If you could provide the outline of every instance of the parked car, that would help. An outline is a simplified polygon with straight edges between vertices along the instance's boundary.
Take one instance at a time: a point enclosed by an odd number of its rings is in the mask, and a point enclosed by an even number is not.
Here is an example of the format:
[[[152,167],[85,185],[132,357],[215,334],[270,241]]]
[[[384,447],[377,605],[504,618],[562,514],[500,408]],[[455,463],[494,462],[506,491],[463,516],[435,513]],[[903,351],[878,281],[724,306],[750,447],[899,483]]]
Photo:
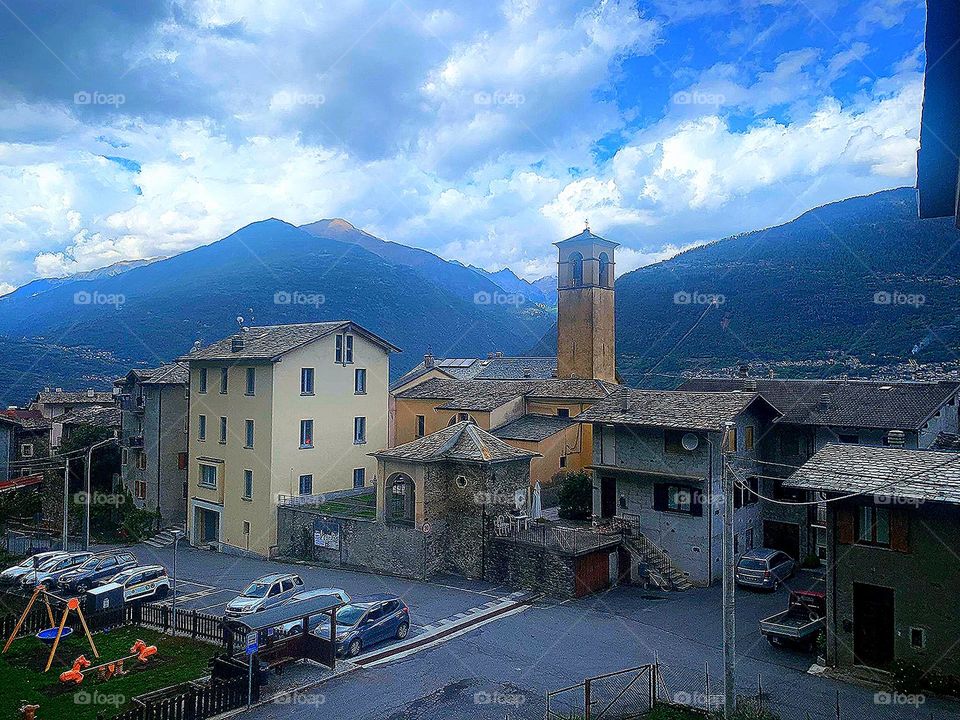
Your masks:
[[[760,631],[772,645],[795,645],[809,651],[815,647],[818,635],[825,629],[826,619],[826,593],[822,591],[791,591],[787,609],[760,621]]]
[[[99,554],[90,558],[77,568],[63,574],[58,582],[58,587],[61,591],[75,593],[85,592],[102,580],[112,577],[121,571],[138,565],[137,557],[130,551],[117,551]]]
[[[303,590],[303,581],[298,575],[277,573],[265,576],[253,581],[245,590],[226,605],[225,614],[229,617],[236,617],[273,607],[281,603]]]
[[[83,551],[55,557],[46,561],[36,572],[31,571],[24,574],[19,581],[21,585],[28,589],[33,588],[41,584],[50,589],[56,586],[62,576],[78,567],[95,555],[91,552]]]
[[[46,551],[34,555],[23,560],[19,563],[4,570],[0,574],[0,584],[7,585],[17,584],[24,575],[31,573],[41,565],[55,558],[65,556],[66,553],[59,551]]]
[[[350,603],[350,596],[343,590],[339,588],[320,588],[312,590],[306,591],[295,594],[285,601],[282,605],[286,606],[301,601],[323,596],[333,596],[339,599],[339,601],[345,604]],[[302,632],[302,624],[299,619],[283,625],[280,629],[282,634],[289,635],[294,635]],[[309,631],[313,631],[324,622],[324,616],[319,614],[310,618],[310,626]]]
[[[336,613],[337,630],[335,642],[338,655],[352,657],[380,642],[392,639],[402,640],[407,637],[409,630],[409,609],[402,599],[394,595],[380,594],[356,599],[350,604],[342,607]],[[316,634],[329,638],[330,634],[329,622],[317,629]]]
[[[109,579],[100,583],[100,585],[118,585],[124,587],[124,601],[129,602],[137,600],[154,599],[164,599],[170,592],[170,582],[166,568],[160,565],[149,565],[147,566],[136,566],[123,571]]]
[[[786,580],[794,575],[796,568],[796,563],[791,557],[782,551],[766,548],[756,548],[744,553],[740,558],[736,566],[735,575],[736,583],[745,587],[774,590]]]

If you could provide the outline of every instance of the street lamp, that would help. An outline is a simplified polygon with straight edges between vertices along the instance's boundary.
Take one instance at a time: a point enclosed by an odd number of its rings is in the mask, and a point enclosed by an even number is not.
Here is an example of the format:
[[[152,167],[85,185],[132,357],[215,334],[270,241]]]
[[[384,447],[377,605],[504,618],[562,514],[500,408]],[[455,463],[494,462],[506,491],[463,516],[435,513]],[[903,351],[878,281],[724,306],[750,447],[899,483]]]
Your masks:
[[[112,437],[93,444],[88,448],[85,472],[85,488],[86,492],[85,503],[84,546],[84,550],[89,550],[90,540],[90,523],[91,493],[91,475],[92,457],[94,449],[116,442],[116,437]]]
[[[174,542],[172,576],[172,589],[171,612],[171,625],[176,633],[176,609],[177,587],[177,556],[179,541],[184,537],[185,533],[180,530],[173,530],[171,534],[174,536]]]

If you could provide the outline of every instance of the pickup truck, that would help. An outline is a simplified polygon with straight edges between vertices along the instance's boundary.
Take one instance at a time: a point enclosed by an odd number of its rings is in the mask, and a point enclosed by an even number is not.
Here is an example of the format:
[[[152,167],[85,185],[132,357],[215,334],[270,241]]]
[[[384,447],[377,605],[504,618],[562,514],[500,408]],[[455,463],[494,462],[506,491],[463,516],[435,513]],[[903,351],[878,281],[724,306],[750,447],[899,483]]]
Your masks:
[[[760,621],[760,631],[772,645],[790,645],[799,646],[809,651],[815,647],[818,635],[825,628],[826,614],[826,602],[825,593],[821,591],[791,591],[787,609]]]

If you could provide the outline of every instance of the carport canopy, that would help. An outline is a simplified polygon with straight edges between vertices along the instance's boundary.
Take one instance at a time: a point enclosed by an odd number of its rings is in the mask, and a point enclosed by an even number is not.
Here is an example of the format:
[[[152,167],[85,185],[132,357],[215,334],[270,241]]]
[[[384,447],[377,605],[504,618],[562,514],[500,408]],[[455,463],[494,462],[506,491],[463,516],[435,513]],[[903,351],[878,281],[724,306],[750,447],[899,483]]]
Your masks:
[[[245,629],[249,632],[262,630],[287,624],[292,621],[311,617],[320,614],[329,614],[332,618],[336,610],[345,604],[337,597],[332,595],[323,595],[315,597],[279,605],[272,608],[236,618],[231,618],[226,621],[228,625],[236,628]]]

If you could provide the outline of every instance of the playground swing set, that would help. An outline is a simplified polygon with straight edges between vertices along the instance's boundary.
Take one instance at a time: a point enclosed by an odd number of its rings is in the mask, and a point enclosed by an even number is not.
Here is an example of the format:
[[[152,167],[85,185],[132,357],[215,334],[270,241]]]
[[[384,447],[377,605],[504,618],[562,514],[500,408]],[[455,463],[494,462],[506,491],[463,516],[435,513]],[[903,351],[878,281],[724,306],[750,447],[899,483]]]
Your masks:
[[[42,585],[38,585],[8,638],[1,654],[6,653],[22,627],[38,597],[42,597],[51,626],[41,631],[35,636],[46,644],[51,644],[51,649],[43,673],[47,672],[51,666],[61,639],[72,634],[73,628],[66,625],[70,611],[76,612],[94,657],[99,660],[100,655],[86,621],[78,598],[74,597],[68,599],[57,596],[48,590]],[[147,663],[151,657],[157,653],[157,646],[149,645],[139,638],[130,649],[130,655],[93,666],[91,662],[83,655],[75,659],[71,669],[60,674],[60,682],[78,684],[83,680],[85,674],[97,671],[101,679],[106,679],[127,674],[123,667],[124,661],[136,658],[141,663]],[[55,623],[53,611],[50,602],[51,597],[65,605],[59,625]]]

